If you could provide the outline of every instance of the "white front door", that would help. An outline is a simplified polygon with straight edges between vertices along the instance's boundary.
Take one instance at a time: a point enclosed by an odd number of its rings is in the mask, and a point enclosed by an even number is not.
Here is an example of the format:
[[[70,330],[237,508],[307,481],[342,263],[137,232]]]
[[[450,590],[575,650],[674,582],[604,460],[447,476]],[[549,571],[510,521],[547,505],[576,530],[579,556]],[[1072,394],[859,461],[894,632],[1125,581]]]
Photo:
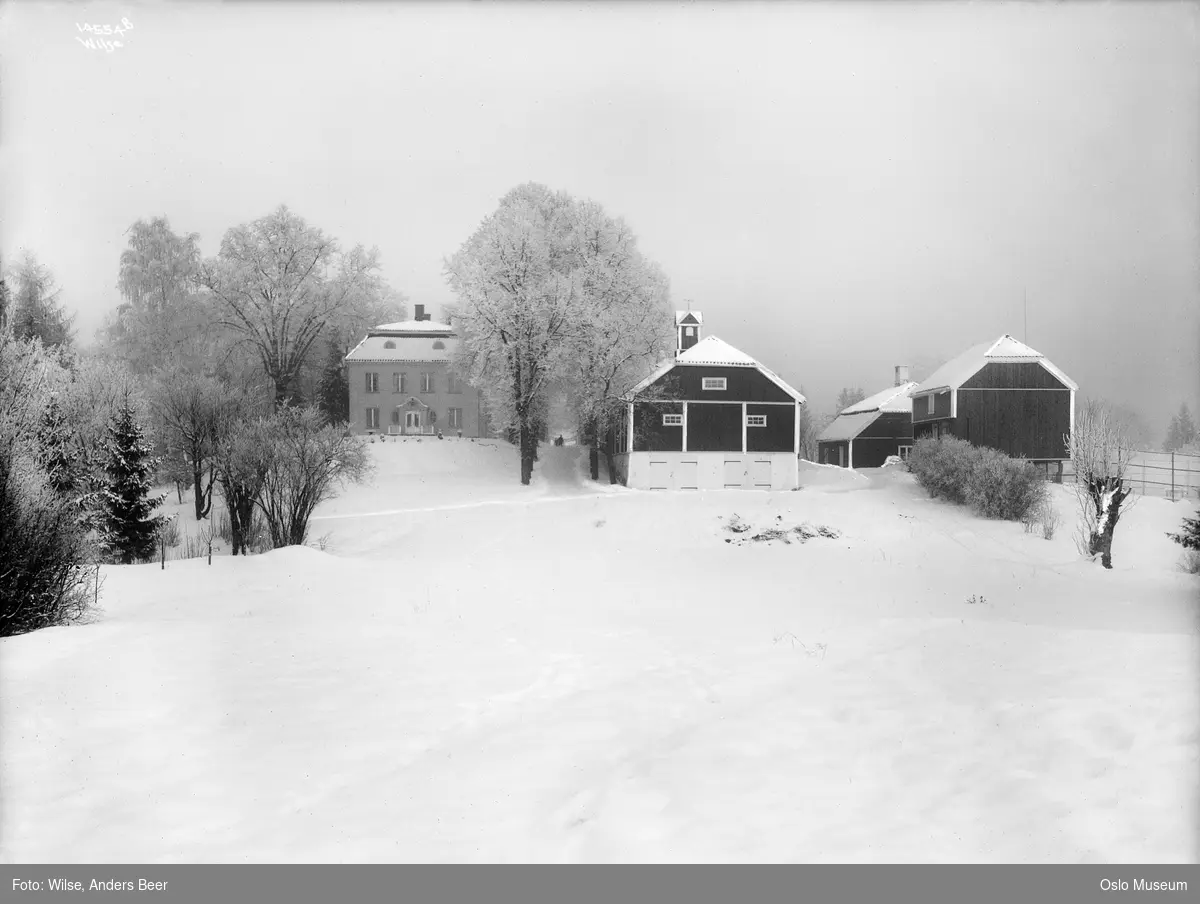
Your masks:
[[[422,424],[421,421],[421,412],[417,411],[409,411],[405,413],[405,433],[421,433]]]

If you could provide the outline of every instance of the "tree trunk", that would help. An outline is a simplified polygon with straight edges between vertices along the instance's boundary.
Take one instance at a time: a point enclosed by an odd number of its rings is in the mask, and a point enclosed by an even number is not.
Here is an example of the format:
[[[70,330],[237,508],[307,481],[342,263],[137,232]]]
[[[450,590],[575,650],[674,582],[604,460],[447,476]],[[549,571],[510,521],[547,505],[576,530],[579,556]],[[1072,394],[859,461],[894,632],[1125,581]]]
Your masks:
[[[192,462],[192,475],[194,490],[194,508],[197,521],[202,521],[208,515],[208,508],[206,504],[206,495],[204,491],[203,474],[203,459],[195,458]]]
[[[521,485],[530,485],[536,453],[536,442],[532,425],[523,420],[519,427],[519,438],[521,462]]]
[[[276,410],[282,408],[287,401],[290,394],[290,380],[276,375],[274,379],[275,392],[274,399],[274,406]]]
[[[1090,482],[1090,492],[1097,511],[1097,522],[1096,527],[1089,537],[1089,553],[1094,556],[1100,554],[1103,568],[1112,569],[1112,543],[1115,529],[1120,517],[1120,509],[1130,491],[1123,488],[1120,480],[1099,479]],[[1104,499],[1110,492],[1111,496],[1105,506]]]
[[[606,449],[605,454],[609,477],[609,481],[610,485],[615,485],[618,483],[616,470],[615,466],[614,455],[610,450]]]

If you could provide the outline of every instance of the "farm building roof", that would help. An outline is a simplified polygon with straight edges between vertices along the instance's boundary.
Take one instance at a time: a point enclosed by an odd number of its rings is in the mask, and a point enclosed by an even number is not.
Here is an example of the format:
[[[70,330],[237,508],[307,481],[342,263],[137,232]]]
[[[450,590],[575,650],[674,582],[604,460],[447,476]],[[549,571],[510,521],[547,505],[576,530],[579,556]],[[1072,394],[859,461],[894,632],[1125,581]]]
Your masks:
[[[745,353],[714,336],[708,336],[678,355],[664,362],[651,374],[632,388],[626,395],[633,395],[655,382],[676,366],[710,366],[755,368],[795,400],[801,403],[806,401],[805,397],[793,388],[767,367]]]
[[[844,415],[878,411],[882,412],[899,413],[911,412],[912,403],[908,393],[918,385],[916,382],[910,381],[898,386],[892,386],[844,409],[839,413]]]
[[[1078,389],[1077,384],[1039,352],[1006,334],[997,340],[974,346],[943,365],[909,392],[910,397],[925,392],[936,390],[955,390],[989,363],[1038,362],[1070,389]]]
[[[882,412],[878,410],[855,413],[843,413],[833,420],[821,433],[818,437],[818,442],[844,441],[856,438],[864,429],[875,421],[881,416]]]

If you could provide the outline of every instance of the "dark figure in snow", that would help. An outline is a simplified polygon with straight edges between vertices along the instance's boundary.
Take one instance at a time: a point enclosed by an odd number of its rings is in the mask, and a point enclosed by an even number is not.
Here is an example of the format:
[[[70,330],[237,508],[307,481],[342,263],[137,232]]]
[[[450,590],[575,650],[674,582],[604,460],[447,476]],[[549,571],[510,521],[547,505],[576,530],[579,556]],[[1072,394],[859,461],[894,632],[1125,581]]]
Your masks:
[[[564,446],[564,439],[562,435],[559,435],[554,441],[554,446]]]
[[[461,439],[463,435],[462,431],[461,429],[457,431],[457,437]]]
[[[437,437],[440,441],[444,439],[443,434],[441,430],[438,430]]]

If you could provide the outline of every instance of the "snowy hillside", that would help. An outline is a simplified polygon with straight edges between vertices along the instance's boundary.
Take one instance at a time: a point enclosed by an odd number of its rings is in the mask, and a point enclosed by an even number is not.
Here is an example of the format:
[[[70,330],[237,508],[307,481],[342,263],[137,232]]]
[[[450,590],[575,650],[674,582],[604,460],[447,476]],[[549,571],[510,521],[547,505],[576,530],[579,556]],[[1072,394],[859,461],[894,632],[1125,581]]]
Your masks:
[[[1078,561],[1071,538],[1075,513],[1066,487],[1053,488],[1065,523],[1052,541],[929,499],[898,469],[857,474],[805,464],[799,492],[646,493],[584,482],[579,448],[544,448],[533,487],[519,487],[515,451],[503,444],[431,440],[374,444],[375,485],[355,488],[319,510],[311,533],[328,536],[328,553],[300,547],[248,558],[106,568],[100,615],[90,624],[1,640],[0,859],[26,862],[285,861],[1193,861],[1199,822],[1193,789],[1199,736],[1197,580],[1176,570],[1179,548],[1165,539],[1189,508],[1142,498],[1118,526],[1112,572]],[[749,539],[774,529],[791,541]]]

